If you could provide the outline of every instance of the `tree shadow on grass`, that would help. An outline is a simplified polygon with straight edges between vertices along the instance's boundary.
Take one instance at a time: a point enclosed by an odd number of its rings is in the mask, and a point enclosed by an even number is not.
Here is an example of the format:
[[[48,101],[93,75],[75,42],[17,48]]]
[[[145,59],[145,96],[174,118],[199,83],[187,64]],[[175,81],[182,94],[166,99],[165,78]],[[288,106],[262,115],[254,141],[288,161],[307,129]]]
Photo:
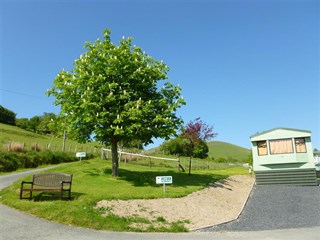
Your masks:
[[[61,200],[60,196],[61,196],[59,192],[41,192],[33,195],[33,199],[35,202],[48,201],[59,201]],[[64,195],[63,201],[72,201],[77,200],[80,196],[85,195],[84,193],[72,192],[71,193],[71,199],[66,198],[66,195]]]
[[[130,182],[135,186],[159,186],[159,184],[156,184],[156,176],[172,176],[173,181],[172,186],[182,187],[193,186],[208,186],[208,184],[213,183],[217,181],[225,178],[225,176],[216,174],[215,175],[209,174],[211,175],[201,174],[192,174],[190,175],[186,173],[170,171],[145,171],[139,172],[122,169],[120,169],[119,179],[121,179]]]

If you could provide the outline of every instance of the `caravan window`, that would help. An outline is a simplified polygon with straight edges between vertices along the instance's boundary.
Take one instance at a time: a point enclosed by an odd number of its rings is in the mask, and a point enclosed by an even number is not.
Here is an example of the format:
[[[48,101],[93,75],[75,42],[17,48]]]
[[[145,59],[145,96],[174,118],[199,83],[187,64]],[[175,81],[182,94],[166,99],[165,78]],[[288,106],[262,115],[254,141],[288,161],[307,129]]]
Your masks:
[[[259,141],[257,142],[258,150],[258,154],[259,156],[263,155],[267,155],[268,153],[267,146],[267,142],[265,141]]]
[[[270,149],[270,153],[273,154],[284,154],[293,153],[293,150],[292,139],[281,139],[277,140],[271,140],[269,141]]]
[[[295,141],[296,152],[299,153],[305,153],[307,152],[306,148],[305,139],[303,138],[296,138]]]

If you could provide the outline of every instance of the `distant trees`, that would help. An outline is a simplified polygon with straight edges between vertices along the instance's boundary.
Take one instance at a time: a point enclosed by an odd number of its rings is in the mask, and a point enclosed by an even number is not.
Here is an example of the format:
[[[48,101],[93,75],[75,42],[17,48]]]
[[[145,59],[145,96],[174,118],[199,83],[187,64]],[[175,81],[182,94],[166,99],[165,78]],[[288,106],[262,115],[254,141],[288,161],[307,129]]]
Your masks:
[[[16,118],[16,113],[0,105],[0,123],[8,124],[17,126],[25,130],[33,132],[40,134],[51,134],[57,136],[61,136],[63,133],[63,129],[61,134],[61,126],[60,122],[58,122],[59,119],[57,115],[53,113],[43,113],[43,115],[38,116],[34,116],[30,119],[26,118]]]
[[[0,106],[0,122],[3,123],[11,125],[15,125],[16,115],[17,114],[12,111],[6,108],[1,105]]]
[[[189,166],[189,175],[191,172],[191,165],[192,157],[203,158],[207,158],[209,150],[208,146],[206,142],[207,141],[215,137],[218,134],[213,132],[213,127],[208,125],[199,118],[197,118],[193,121],[190,121],[182,130],[180,134],[177,138],[171,140],[161,145],[160,149],[170,154],[190,157]]]
[[[24,118],[16,119],[16,126],[17,126],[28,131],[34,132],[40,134],[51,134],[57,136],[61,135],[60,131],[61,127],[60,128],[56,121],[57,117],[54,113],[43,113],[43,115],[39,116],[35,116],[29,119],[28,118]]]

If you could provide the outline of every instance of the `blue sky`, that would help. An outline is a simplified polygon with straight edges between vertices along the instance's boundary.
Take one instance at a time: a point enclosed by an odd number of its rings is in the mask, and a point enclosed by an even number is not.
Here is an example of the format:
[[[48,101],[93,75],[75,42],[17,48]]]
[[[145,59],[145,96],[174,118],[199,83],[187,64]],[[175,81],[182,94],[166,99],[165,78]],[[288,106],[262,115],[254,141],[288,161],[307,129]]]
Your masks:
[[[102,33],[105,28],[110,28],[112,41],[117,44],[122,36],[134,38],[134,44],[140,47],[155,59],[162,60],[170,67],[169,81],[182,87],[182,93],[188,104],[177,112],[186,123],[199,117],[208,124],[213,126],[218,135],[214,140],[223,141],[250,148],[250,135],[277,127],[282,127],[312,130],[313,148],[320,148],[320,66],[320,50],[319,46],[320,26],[320,4],[318,0],[174,0],[53,0],[49,1],[21,0],[0,0],[0,104],[17,113],[17,118],[25,117],[30,118],[48,111],[58,113],[60,108],[53,106],[53,98],[45,97],[45,91],[50,88],[57,73],[63,69],[70,70],[74,61],[84,51],[83,46],[86,41],[93,41],[102,37]],[[155,144],[161,144],[159,139]]]

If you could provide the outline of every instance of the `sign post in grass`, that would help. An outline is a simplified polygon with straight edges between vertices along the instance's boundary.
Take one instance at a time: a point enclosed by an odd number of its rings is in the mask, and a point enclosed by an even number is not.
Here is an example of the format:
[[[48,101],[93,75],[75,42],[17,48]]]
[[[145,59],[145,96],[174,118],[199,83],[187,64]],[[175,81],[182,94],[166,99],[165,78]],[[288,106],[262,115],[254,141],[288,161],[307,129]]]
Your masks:
[[[166,191],[166,184],[172,184],[173,180],[172,182],[172,176],[157,176],[156,179],[156,184],[163,184],[163,190],[165,194]]]
[[[76,155],[76,157],[80,158],[80,162],[81,161],[83,157],[86,157],[86,152],[77,152]]]

